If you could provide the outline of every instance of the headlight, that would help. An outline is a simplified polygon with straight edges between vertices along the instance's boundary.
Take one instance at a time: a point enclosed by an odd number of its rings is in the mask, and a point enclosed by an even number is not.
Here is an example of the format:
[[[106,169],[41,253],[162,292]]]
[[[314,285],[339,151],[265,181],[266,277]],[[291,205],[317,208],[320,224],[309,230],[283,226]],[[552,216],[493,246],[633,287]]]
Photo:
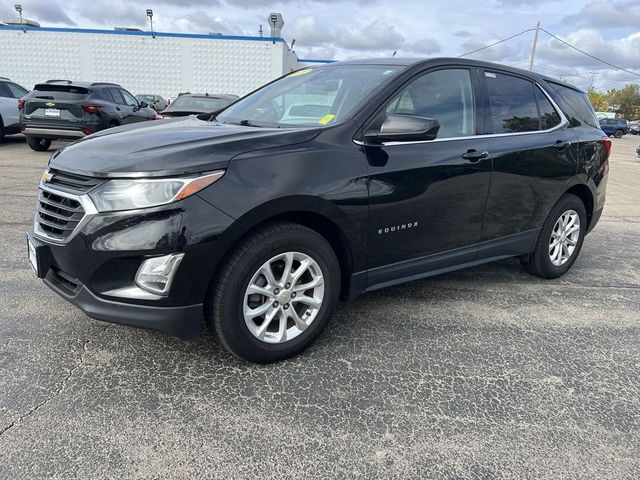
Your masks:
[[[198,192],[217,181],[224,175],[224,171],[220,170],[198,177],[181,177],[154,179],[117,179],[108,181],[89,194],[99,212],[104,212],[146,208],[165,204],[184,199]]]

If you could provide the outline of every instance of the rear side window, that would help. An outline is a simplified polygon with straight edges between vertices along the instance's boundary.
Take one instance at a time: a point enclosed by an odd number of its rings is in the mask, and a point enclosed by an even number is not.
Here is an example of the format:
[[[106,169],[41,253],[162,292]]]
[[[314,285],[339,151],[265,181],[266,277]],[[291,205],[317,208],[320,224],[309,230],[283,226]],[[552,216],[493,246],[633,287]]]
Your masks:
[[[67,100],[72,101],[81,100],[87,97],[91,91],[83,87],[72,86],[66,85],[40,84],[35,86],[33,93],[34,98],[58,100]]]
[[[121,94],[119,89],[113,88],[107,89],[113,98],[113,101],[117,104],[124,105],[126,104]]]
[[[599,128],[599,124],[592,106],[586,94],[565,86],[549,82],[549,83],[564,100],[568,104],[570,108],[563,113],[570,119],[572,127],[583,123],[595,128]]]
[[[99,100],[101,100],[109,102],[115,102],[107,89],[101,89],[103,90],[98,90],[94,92],[94,94],[93,98]]]
[[[28,91],[21,87],[15,84],[11,83],[6,83],[6,86],[9,91],[10,95],[14,98],[20,98],[24,96],[28,93]]]
[[[12,96],[10,93],[8,88],[4,82],[0,82],[0,97],[6,97],[11,98]]]
[[[561,120],[560,116],[544,93],[537,87],[535,87],[537,101],[540,115],[541,129],[544,130],[550,129],[560,124]]]
[[[491,72],[485,72],[485,76],[490,105],[493,133],[510,133],[536,131],[540,129],[534,86],[533,82],[508,75]]]

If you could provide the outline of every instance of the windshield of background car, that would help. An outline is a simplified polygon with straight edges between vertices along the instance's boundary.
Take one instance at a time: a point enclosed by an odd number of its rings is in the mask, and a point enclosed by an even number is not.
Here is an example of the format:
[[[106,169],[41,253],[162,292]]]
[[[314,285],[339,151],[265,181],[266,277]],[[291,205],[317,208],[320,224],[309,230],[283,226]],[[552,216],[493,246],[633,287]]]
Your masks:
[[[242,123],[257,126],[320,126],[338,123],[347,118],[364,99],[403,68],[399,66],[371,65],[343,65],[300,69],[278,80],[243,98],[217,116],[216,120],[223,123]]]
[[[180,96],[172,103],[171,108],[173,110],[190,110],[192,109],[213,112],[222,108],[230,103],[230,100],[213,97],[202,97]]]

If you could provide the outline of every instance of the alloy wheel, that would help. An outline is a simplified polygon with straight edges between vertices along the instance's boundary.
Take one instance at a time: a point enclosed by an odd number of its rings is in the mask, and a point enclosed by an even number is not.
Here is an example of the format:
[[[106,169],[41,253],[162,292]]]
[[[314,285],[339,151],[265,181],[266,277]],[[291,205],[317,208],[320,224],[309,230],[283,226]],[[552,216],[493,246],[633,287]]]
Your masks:
[[[325,290],[323,274],[317,262],[307,254],[296,252],[286,252],[274,256],[262,265],[253,275],[243,297],[243,312],[245,323],[254,337],[266,343],[277,344],[286,342],[298,336],[309,327],[316,317],[322,305]]]
[[[552,231],[549,243],[549,257],[553,265],[558,267],[564,265],[572,256],[577,246],[580,236],[580,218],[578,213],[574,210],[566,210],[557,220]]]

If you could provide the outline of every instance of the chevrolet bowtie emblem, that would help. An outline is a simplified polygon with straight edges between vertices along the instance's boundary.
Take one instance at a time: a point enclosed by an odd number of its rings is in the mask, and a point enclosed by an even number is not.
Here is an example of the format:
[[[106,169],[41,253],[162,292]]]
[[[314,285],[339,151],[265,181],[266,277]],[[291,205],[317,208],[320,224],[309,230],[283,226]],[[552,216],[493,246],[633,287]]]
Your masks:
[[[44,104],[48,107],[55,107],[55,103],[53,102],[47,102]]]
[[[54,175],[47,170],[45,170],[42,175],[41,177],[41,181],[45,183],[50,182]]]

